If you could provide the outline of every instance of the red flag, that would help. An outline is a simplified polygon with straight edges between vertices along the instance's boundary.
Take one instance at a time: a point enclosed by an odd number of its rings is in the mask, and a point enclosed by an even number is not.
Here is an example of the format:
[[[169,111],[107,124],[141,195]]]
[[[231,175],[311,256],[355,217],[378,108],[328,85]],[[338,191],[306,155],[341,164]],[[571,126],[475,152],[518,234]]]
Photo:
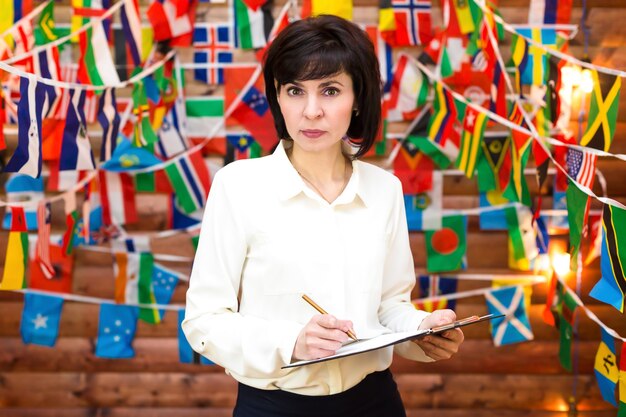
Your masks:
[[[50,259],[53,270],[53,277],[47,278],[39,267],[37,260],[31,259],[29,270],[30,274],[29,281],[29,288],[60,293],[72,293],[72,273],[74,261],[74,255],[66,256],[60,245],[50,245]]]
[[[135,190],[132,177],[126,173],[118,173],[101,170],[98,172],[99,176],[100,195],[102,208],[103,222],[104,225],[117,225],[133,223],[138,220],[136,208],[135,195]]]
[[[192,42],[193,26],[195,19],[197,0],[186,1],[176,0],[154,0],[150,5],[147,11],[148,18],[154,30],[154,40],[159,41],[170,40],[170,46],[191,46]]]
[[[51,263],[50,254],[50,241],[51,219],[51,203],[43,199],[38,205],[37,213],[38,235],[36,250],[36,260],[44,276],[49,279],[54,276],[54,269]]]

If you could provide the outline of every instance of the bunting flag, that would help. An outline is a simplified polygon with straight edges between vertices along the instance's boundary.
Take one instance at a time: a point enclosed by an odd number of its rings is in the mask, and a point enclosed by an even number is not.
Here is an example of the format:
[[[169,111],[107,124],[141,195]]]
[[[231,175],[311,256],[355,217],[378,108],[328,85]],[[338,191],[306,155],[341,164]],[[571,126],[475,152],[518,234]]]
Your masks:
[[[67,113],[61,148],[61,155],[59,165],[59,170],[91,170],[95,169],[95,163],[87,131],[84,111],[86,91],[76,89],[71,91],[71,103]]]
[[[459,28],[459,34],[465,35],[470,34],[475,31],[476,27],[473,20],[470,7],[468,1],[462,0],[448,0],[443,4],[449,9],[450,20],[448,26],[449,31],[453,22],[456,23],[452,26]],[[449,8],[451,4],[453,8]]]
[[[28,286],[31,289],[61,293],[72,293],[72,277],[74,261],[74,256],[65,254],[61,246],[57,244],[49,244],[50,262],[52,266],[53,274],[51,277],[47,277],[40,266],[40,261],[37,260],[37,251],[30,251],[29,273]],[[38,242],[29,242],[29,247],[35,247]]]
[[[584,262],[584,265],[590,265],[595,259],[600,257],[601,253],[602,241],[602,215],[590,215],[588,222],[589,222],[589,226],[590,236],[589,241],[591,242],[587,256]]]
[[[142,48],[142,36],[141,21],[139,13],[139,9],[137,0],[123,0],[124,4],[120,10],[120,19],[126,47],[127,55],[130,59],[130,61],[134,67],[141,66],[143,53]]]
[[[271,5],[267,4],[255,10],[249,7],[241,0],[234,0],[234,20],[235,18],[234,42],[235,46],[242,49],[253,49],[262,48],[266,46],[269,35],[273,25],[273,19],[271,13]]]
[[[467,229],[467,220],[466,216],[447,216],[442,219],[442,228],[434,231],[430,230],[425,231],[427,258],[427,269],[428,273],[439,272],[452,271],[466,268],[466,255],[467,241],[466,237]]]
[[[548,54],[542,49],[533,45],[528,45],[528,58],[527,63],[524,69],[521,73],[521,83],[524,85],[535,85],[540,86],[545,84],[548,68]],[[554,29],[530,28],[515,28],[518,34],[526,38],[530,39],[539,44],[549,47],[556,47],[557,43],[556,31]]]
[[[269,105],[264,93],[253,84],[245,93],[240,104],[235,109],[231,115],[240,122],[243,127],[250,133],[265,151],[269,151],[277,144],[278,140],[274,124],[274,120],[270,110]]]
[[[508,230],[508,225],[504,209],[491,209],[487,210],[481,210],[479,217],[479,226],[481,230]],[[508,200],[502,196],[502,191],[491,190],[486,192],[481,192],[479,195],[479,204],[481,209],[486,209],[508,204]]]
[[[493,290],[485,294],[486,301],[489,313],[498,315],[505,314],[504,318],[494,319],[491,323],[491,328],[492,338],[495,346],[499,346],[532,340],[534,339],[524,302],[524,291],[522,286],[511,287]]]
[[[18,128],[18,142],[16,150],[4,168],[4,172],[18,172],[29,175],[36,178],[40,177],[42,165],[42,150],[41,139],[43,106],[45,101],[45,89],[36,80],[34,75],[30,74],[25,77],[21,77],[20,84],[20,100],[17,106]]]
[[[507,117],[507,110],[506,87],[504,75],[505,71],[502,67],[499,61],[495,60],[493,68],[493,71],[490,89],[490,99],[489,110],[494,113],[502,117]]]
[[[185,310],[178,310],[178,333],[179,359],[181,363],[190,363],[197,364],[210,365],[214,364],[210,360],[196,352],[192,349],[182,329],[181,325],[185,317]]]
[[[226,154],[224,158],[224,165],[225,165],[236,160],[256,158],[262,156],[262,149],[250,134],[232,134],[228,133],[226,137],[226,143],[227,147]]]
[[[566,183],[565,188],[561,188],[555,176],[554,182],[553,201],[553,210],[567,210],[567,200],[566,195],[567,185]],[[563,216],[552,216],[550,220],[550,225],[552,230],[565,231],[569,230],[568,216],[567,215]]]
[[[545,96],[546,104],[545,108],[549,113],[549,120],[553,126],[557,126],[557,122],[562,117],[562,111],[561,107],[562,101],[559,93],[560,93],[562,86],[562,77],[561,75],[562,69],[568,62],[550,54],[548,61],[547,91]]]
[[[619,400],[618,417],[622,417],[626,416],[626,343],[622,343],[622,348],[620,353],[619,374]]]
[[[33,70],[35,74],[39,75],[43,78],[56,81],[62,81],[61,69],[59,62],[59,52],[57,46],[51,46],[33,55]],[[45,90],[47,99],[43,111],[44,116],[49,117],[53,117],[59,112],[63,94],[63,89],[51,85],[41,84]]]
[[[559,281],[556,282],[556,312],[555,323],[560,332],[560,338],[559,357],[562,367],[568,371],[572,371],[571,345],[573,334],[573,330],[572,325],[574,321],[574,315],[578,305],[575,300],[565,286]]]
[[[58,37],[55,32],[54,13],[54,2],[49,2],[40,13],[37,25],[34,29],[35,45],[44,45],[57,39]]]
[[[572,270],[577,270],[578,253],[583,235],[586,236],[586,222],[588,215],[590,204],[590,197],[576,186],[575,184],[570,182],[567,188],[566,195],[566,202],[567,206],[570,243],[569,241],[570,262]]]
[[[133,113],[138,119],[135,123],[133,134],[134,138],[132,143],[137,147],[144,147],[155,143],[159,139],[154,131],[150,118],[150,108],[147,90],[151,84],[148,77],[134,84],[132,93],[133,99]],[[154,96],[153,99],[159,100],[160,99]]]
[[[415,121],[413,122],[414,126],[410,133],[405,139],[401,141],[401,146],[397,155],[394,159],[393,164],[394,173],[401,181],[404,194],[414,195],[425,192],[433,188],[433,181],[434,165],[431,159],[424,153],[419,150],[419,143],[429,141],[427,134],[428,121],[430,116],[428,110],[423,110]]]
[[[204,212],[204,208],[189,214],[183,212],[183,210],[178,206],[175,194],[170,195],[168,207],[168,228],[173,229],[185,229],[189,227],[197,225],[201,223]]]
[[[14,35],[13,39],[15,44],[12,56],[17,57],[29,54],[33,49],[35,45],[35,38],[33,32],[33,26],[31,18],[20,22],[17,22],[11,31]],[[31,55],[15,61],[12,65],[20,68],[29,73],[33,73],[33,56]]]
[[[108,161],[111,157],[116,147],[118,137],[120,121],[120,117],[117,111],[115,92],[115,88],[105,89],[101,95],[99,102],[98,120],[103,129],[102,138],[102,142],[100,154],[100,161],[103,162]]]
[[[528,44],[524,38],[516,33],[511,33],[511,60],[508,66],[513,68],[515,79],[516,92],[521,94],[522,90],[522,75],[525,71],[528,61]]]
[[[114,62],[112,58],[105,32],[101,23],[95,23],[92,27],[79,34],[79,42],[81,54],[79,61],[78,74],[78,79],[81,83],[101,86],[105,85],[109,86],[117,84],[120,82]]]
[[[59,297],[49,295],[30,293],[24,294],[24,304],[20,327],[20,332],[22,340],[25,344],[33,344],[51,347],[55,345],[57,339],[63,304],[63,299]]]
[[[111,0],[71,0],[72,12],[70,32],[73,33],[80,29],[80,27],[85,25],[90,22],[91,18],[97,18],[102,16],[109,8],[111,4]],[[102,21],[104,32],[107,36],[110,34],[111,18],[108,18]],[[77,38],[73,37],[71,42],[77,42]]]
[[[418,194],[405,194],[404,199],[408,228],[411,231],[438,230],[442,228],[442,218],[443,174],[439,171],[432,171],[432,189],[424,191]]]
[[[64,194],[64,204],[66,224],[66,229],[62,238],[62,245],[63,253],[67,256],[72,254],[74,247],[76,243],[75,240],[78,217],[75,194],[72,192]]]
[[[162,161],[145,148],[138,148],[133,146],[130,141],[122,138],[109,160],[102,164],[100,168],[107,171],[120,172],[129,171],[154,166],[162,163]]]
[[[188,137],[193,138],[207,138],[210,133],[213,132],[213,137],[221,137],[225,136],[224,119],[224,97],[188,97],[185,101],[186,116],[187,124],[186,126]],[[221,126],[216,130],[217,124]]]
[[[155,154],[160,156],[163,159],[169,159],[189,149],[191,145],[187,137],[187,118],[184,109],[181,109],[177,100],[175,104],[164,117],[161,127],[157,133],[158,137],[158,141],[155,147]]]
[[[504,209],[509,232],[508,238],[509,254],[509,267],[513,269],[522,270],[530,270],[531,267],[530,262],[538,256],[538,250],[536,242],[536,235],[533,228],[533,216],[529,207],[517,204],[515,207],[508,207]]]
[[[626,269],[625,265],[626,255],[626,233],[623,226],[626,224],[626,211],[614,206],[604,204],[602,223],[603,231],[602,236],[601,259],[601,268],[602,276],[591,291],[589,295],[598,300],[611,305],[621,312],[624,310],[624,294],[626,291]]]
[[[389,19],[389,12],[381,12],[379,26],[383,36],[391,46],[403,46],[424,45],[429,43],[433,36],[431,26],[431,9],[432,5],[430,0],[391,0],[391,8],[393,12],[393,24]],[[389,8],[381,8],[381,11]]]
[[[14,202],[27,203],[27,207],[23,207],[26,223],[27,230],[33,231],[38,229],[37,208],[37,204],[44,200],[44,185],[43,178],[33,178],[29,176],[20,174],[11,174],[9,178],[4,185],[6,194],[6,199],[9,203]],[[10,229],[12,220],[12,214],[9,206],[4,215],[2,227],[6,229]]]
[[[152,276],[152,288],[156,304],[163,305],[169,304],[178,283],[178,277],[175,272],[168,269],[154,262]],[[165,314],[166,310],[158,310],[159,320],[162,321]]]
[[[379,12],[378,27],[380,32],[382,36],[386,38],[393,35],[393,33],[396,29],[395,17],[394,14],[391,0],[379,0]]]
[[[210,177],[208,169],[200,151],[194,151],[172,161],[165,168],[166,174],[174,190],[175,190],[178,203],[185,213],[191,213],[196,211],[204,206],[210,187]]]
[[[164,41],[169,40],[170,46],[187,46],[191,45],[192,34],[197,2],[196,0],[185,1],[171,0],[153,0],[146,13],[154,31],[154,40],[159,41]]]
[[[528,23],[532,25],[553,24],[571,24],[571,13],[573,2],[573,0],[531,0],[529,11]]]
[[[0,33],[2,33],[11,27],[17,22],[31,12],[33,7],[33,0],[8,0],[3,3],[3,12],[0,16]]]
[[[4,126],[7,121],[6,112],[6,105],[4,95],[4,89],[0,87],[0,126]],[[6,149],[6,142],[4,134],[4,129],[0,129],[0,151]]]
[[[234,46],[231,40],[231,29],[228,24],[206,24],[202,25],[196,24],[193,33],[193,60],[195,64],[208,64],[233,63],[233,54],[232,50]],[[194,68],[194,79],[209,84],[224,84],[224,72],[223,68],[216,67]]]
[[[428,94],[428,80],[406,54],[401,54],[398,58],[393,74],[387,112],[387,121],[393,121],[412,120],[417,116],[418,108],[425,104]]]
[[[458,143],[455,144],[452,138],[454,135],[454,123],[457,117],[457,114],[454,97],[445,89],[441,83],[435,83],[435,99],[433,107],[433,111],[429,121],[428,132],[429,141],[421,141],[419,146],[422,151],[432,158],[439,168],[443,169],[447,168],[452,160],[456,160],[458,153]]]
[[[18,290],[26,287],[25,273],[28,260],[28,250],[29,244],[24,211],[23,207],[11,207],[12,218],[7,247],[2,280],[0,283],[0,290]]]
[[[428,312],[432,312],[439,309],[449,309],[454,310],[456,306],[456,300],[445,297],[446,294],[454,294],[457,290],[458,279],[450,277],[441,277],[438,275],[420,275],[418,278],[418,283],[420,291],[420,298],[438,297],[434,300],[418,301],[414,303],[414,304],[417,309]]]
[[[594,367],[597,382],[603,399],[616,407],[618,406],[615,396],[615,390],[617,382],[619,378],[619,372],[616,354],[615,341],[613,337],[605,329],[601,327],[601,341],[596,353]]]
[[[621,77],[604,73],[600,74],[595,70],[591,70],[593,82],[593,91],[591,95],[591,102],[588,115],[586,130],[580,142],[580,146],[586,146],[608,152],[615,133],[621,86]]]
[[[36,248],[36,261],[42,272],[47,279],[51,279],[55,274],[54,268],[51,263],[50,250],[51,211],[51,202],[43,200],[38,205],[37,211],[38,225],[38,236]]]
[[[476,169],[477,162],[480,156],[481,145],[486,125],[488,120],[485,113],[477,111],[472,107],[467,107],[465,114],[460,151],[456,162],[456,166],[465,173],[468,178],[472,178]]]
[[[479,159],[477,164],[478,178],[478,187],[481,192],[486,192],[494,190],[502,192],[507,188],[510,180],[512,163],[510,149],[512,139],[510,137],[508,132],[499,132],[494,134],[486,134],[483,138],[481,145],[482,151],[482,158]]]
[[[137,307],[123,305],[105,304],[101,304],[100,308],[98,330],[98,335],[96,340],[95,357],[112,359],[119,358],[129,358],[134,357],[135,353],[132,346],[132,342],[135,336],[137,321],[138,311]]]
[[[98,173],[102,211],[102,220],[104,225],[121,225],[133,223],[138,220],[136,208],[134,186],[132,177],[126,173],[118,173],[99,170]]]
[[[504,196],[511,201],[520,202],[527,206],[531,206],[531,201],[527,183],[524,172],[526,166],[530,155],[531,146],[532,140],[530,136],[515,130],[511,131],[511,161],[512,165],[509,183],[504,191]]]
[[[156,300],[153,289],[152,282],[154,263],[153,255],[148,252],[130,252],[114,250],[113,254],[115,281],[115,302],[122,304],[156,304]],[[147,323],[156,324],[161,321],[159,312],[156,308],[141,307],[139,310],[139,318]]]

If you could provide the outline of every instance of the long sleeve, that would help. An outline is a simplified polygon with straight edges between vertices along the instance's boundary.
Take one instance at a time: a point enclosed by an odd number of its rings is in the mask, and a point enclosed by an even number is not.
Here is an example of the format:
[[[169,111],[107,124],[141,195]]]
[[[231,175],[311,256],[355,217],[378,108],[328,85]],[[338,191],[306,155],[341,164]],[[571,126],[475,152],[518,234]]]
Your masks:
[[[239,208],[229,200],[228,176],[220,171],[214,179],[203,218],[199,242],[188,289],[185,319],[182,324],[183,331],[193,349],[231,372],[251,378],[262,378],[281,375],[280,367],[290,362],[294,344],[302,326],[295,322],[287,320],[265,320],[249,315],[239,315],[239,298],[242,272],[246,259],[248,241]]]
[[[384,266],[384,277],[379,317],[381,324],[394,331],[408,331],[417,329],[423,320],[429,313],[415,309],[410,299],[412,290],[415,284],[415,274],[413,258],[410,247],[402,190],[400,182],[395,180],[395,199],[391,219],[391,230],[387,255]],[[396,345],[395,352],[409,359],[421,361],[432,361],[418,346],[411,342]]]

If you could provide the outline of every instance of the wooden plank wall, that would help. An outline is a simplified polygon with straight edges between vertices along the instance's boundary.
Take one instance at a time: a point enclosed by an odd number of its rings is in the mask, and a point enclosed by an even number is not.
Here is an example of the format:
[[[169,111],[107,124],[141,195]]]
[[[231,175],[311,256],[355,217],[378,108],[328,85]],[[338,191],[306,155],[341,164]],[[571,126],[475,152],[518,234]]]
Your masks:
[[[129,360],[104,360],[93,356],[97,327],[98,305],[67,302],[64,309],[57,345],[53,348],[23,345],[19,335],[22,295],[0,292],[0,416],[24,417],[28,416],[63,417],[103,416],[197,416],[214,417],[231,415],[236,385],[220,368],[179,363],[176,334],[177,319],[175,312],[168,312],[162,324],[155,326],[139,323],[135,342],[136,358]],[[517,417],[531,415],[541,417],[565,416],[570,398],[574,393],[580,416],[613,416],[617,411],[602,400],[593,375],[593,363],[600,336],[599,327],[584,316],[579,316],[578,335],[574,344],[578,368],[576,374],[565,372],[558,363],[558,332],[542,322],[541,317],[546,291],[545,286],[535,286],[529,314],[535,341],[497,348],[492,345],[487,323],[466,328],[466,341],[455,359],[432,364],[412,363],[398,358],[392,365],[410,416],[435,417]],[[590,29],[589,52],[595,63],[626,70],[626,11],[621,0],[597,0],[590,3],[588,23]],[[471,218],[468,242],[468,273],[507,273],[506,233],[479,231],[476,218]],[[110,255],[79,250],[76,256],[73,293],[113,299],[113,273]],[[600,276],[597,260],[582,275],[582,300],[606,324],[626,336],[626,326],[619,312],[586,296]],[[162,230],[166,221],[166,196],[139,194],[137,200],[141,221],[133,230],[145,232]],[[476,183],[459,176],[447,176],[444,182],[444,208],[478,207]],[[600,158],[598,167],[607,179],[609,196],[626,202],[626,163],[608,158]],[[152,240],[154,253],[193,256],[193,250],[188,235]],[[512,24],[526,21],[529,0],[500,0],[502,16]],[[626,99],[622,93],[621,113],[612,152],[626,154]],[[375,0],[355,0],[355,18],[361,22],[375,22],[377,14]],[[458,316],[487,312],[483,296],[458,300]],[[425,271],[425,247],[422,233],[411,233],[411,242],[417,272]],[[201,8],[210,8],[207,19],[219,20],[227,14],[224,7],[202,4]],[[57,2],[57,20],[66,22],[69,15],[68,0]],[[579,57],[584,53],[580,33],[571,43],[570,53]],[[459,291],[481,288],[485,283],[460,280]],[[8,233],[0,231],[0,263],[4,261]],[[176,290],[172,303],[183,303],[186,287],[183,282]],[[572,21],[578,24],[582,14],[580,0],[576,0]],[[441,12],[435,0],[432,17],[435,25],[441,22]],[[566,248],[567,236],[555,236],[552,243]],[[189,264],[170,264],[178,271],[189,273]],[[548,184],[544,204],[551,205],[551,188]],[[400,133],[405,126],[396,123],[389,129]],[[206,88],[191,83],[189,89],[201,91]],[[237,59],[252,61],[250,54],[242,54]],[[531,178],[530,185],[534,196],[537,191]],[[181,51],[182,56],[189,60],[189,51]]]

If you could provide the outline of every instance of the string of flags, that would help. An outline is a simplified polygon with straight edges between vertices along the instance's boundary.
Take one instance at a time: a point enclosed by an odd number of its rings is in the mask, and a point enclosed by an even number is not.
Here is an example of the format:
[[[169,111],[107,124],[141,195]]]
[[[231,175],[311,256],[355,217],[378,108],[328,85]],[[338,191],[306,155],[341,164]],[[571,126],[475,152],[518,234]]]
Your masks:
[[[0,18],[0,32],[14,34],[14,41],[0,51],[0,66],[8,80],[0,93],[0,121],[18,125],[18,147],[5,171],[23,172],[39,178],[44,163],[50,171],[47,184],[17,186],[12,197],[7,181],[7,213],[2,226],[9,230],[7,257],[13,274],[4,273],[0,289],[28,288],[24,303],[35,312],[39,294],[27,292],[44,284],[55,285],[58,297],[71,295],[71,281],[48,278],[71,271],[75,247],[98,249],[100,243],[111,242],[116,288],[116,303],[102,301],[101,318],[96,354],[102,357],[130,357],[137,318],[155,324],[162,320],[162,311],[173,308],[154,273],[161,267],[154,260],[176,260],[168,254],[153,254],[148,241],[129,237],[123,227],[137,220],[135,192],[159,192],[171,195],[167,229],[152,238],[187,232],[194,241],[213,172],[204,159],[209,154],[223,155],[224,162],[265,155],[276,142],[258,65],[234,63],[234,49],[254,49],[258,56],[297,11],[295,1],[288,1],[274,21],[268,3],[234,0],[231,22],[196,25],[194,6],[164,0],[149,3],[150,34],[146,34],[133,1],[123,0],[90,16],[76,16],[77,25],[63,35],[53,30],[53,2],[46,2],[31,12],[15,13],[6,27]],[[385,88],[385,122],[411,121],[409,131],[397,139],[383,131],[369,157],[386,155],[387,141],[396,140],[390,167],[403,184],[409,229],[424,232],[428,256],[426,268],[431,288],[451,283],[439,275],[466,268],[467,215],[479,215],[480,230],[507,230],[510,268],[531,271],[547,258],[549,230],[569,231],[573,263],[587,229],[593,247],[586,262],[599,257],[603,275],[591,295],[623,311],[624,272],[618,262],[625,232],[614,225],[623,224],[625,207],[613,199],[592,193],[598,155],[626,160],[626,155],[610,153],[623,72],[584,63],[564,53],[568,38],[559,25],[568,23],[570,11],[534,0],[529,21],[542,21],[544,27],[528,29],[510,26],[481,1],[444,2],[444,28],[432,28],[430,1],[407,2],[390,0],[381,1],[379,25],[364,27],[377,49]],[[489,311],[510,313],[508,318],[492,325],[494,344],[499,345],[533,339],[525,308],[529,285],[509,285],[484,292]],[[564,76],[565,61],[591,70],[592,87],[586,130],[578,142],[568,130],[571,88]],[[442,170],[453,164],[469,178],[477,178],[480,207],[449,213],[440,210],[443,191]],[[562,339],[571,335],[571,319],[578,305],[593,319],[588,310],[561,281],[550,281],[552,298],[544,318],[558,326]],[[531,154],[535,161],[539,186],[547,181],[550,160],[555,165],[553,210],[566,210],[570,216],[546,216],[540,213],[541,201],[533,204],[524,175]],[[615,350],[609,338],[621,338],[598,321],[604,331],[598,381],[608,386],[615,381]],[[62,302],[48,302],[53,312],[38,311],[22,320],[24,341],[38,340],[36,331],[54,327],[55,318],[44,318],[61,310]],[[182,68],[192,66],[196,82],[223,86],[224,97],[187,97],[184,93],[185,81]],[[144,46],[155,41],[193,48],[194,63],[180,65],[173,50],[157,59]],[[306,4],[301,15],[327,12],[352,17],[351,2],[312,2]],[[59,245],[50,241],[50,214],[62,200],[67,227]],[[103,131],[100,161],[96,161],[90,143],[91,125],[97,122]],[[392,62],[392,48],[418,45],[424,51],[417,61],[405,53]],[[511,36],[511,62],[504,62],[495,41],[502,39],[506,30]],[[67,43],[76,40],[82,61],[71,74]],[[594,215],[587,221],[591,197],[605,204],[601,216]],[[440,302],[435,290],[423,290],[423,304]],[[202,362],[187,346],[181,349],[181,360]],[[110,19],[119,10],[121,31],[111,30]],[[132,98],[119,97],[115,91],[132,85]],[[572,369],[566,344],[561,350],[564,367]],[[48,334],[38,341],[50,344],[57,336]],[[31,137],[40,138],[37,146],[28,146]],[[232,132],[232,126],[244,127],[244,132]],[[15,174],[16,186],[25,177]],[[115,58],[110,53],[109,45],[115,45]],[[61,193],[48,198],[44,191]],[[0,149],[7,145],[0,134]],[[456,291],[447,293],[451,302]]]

